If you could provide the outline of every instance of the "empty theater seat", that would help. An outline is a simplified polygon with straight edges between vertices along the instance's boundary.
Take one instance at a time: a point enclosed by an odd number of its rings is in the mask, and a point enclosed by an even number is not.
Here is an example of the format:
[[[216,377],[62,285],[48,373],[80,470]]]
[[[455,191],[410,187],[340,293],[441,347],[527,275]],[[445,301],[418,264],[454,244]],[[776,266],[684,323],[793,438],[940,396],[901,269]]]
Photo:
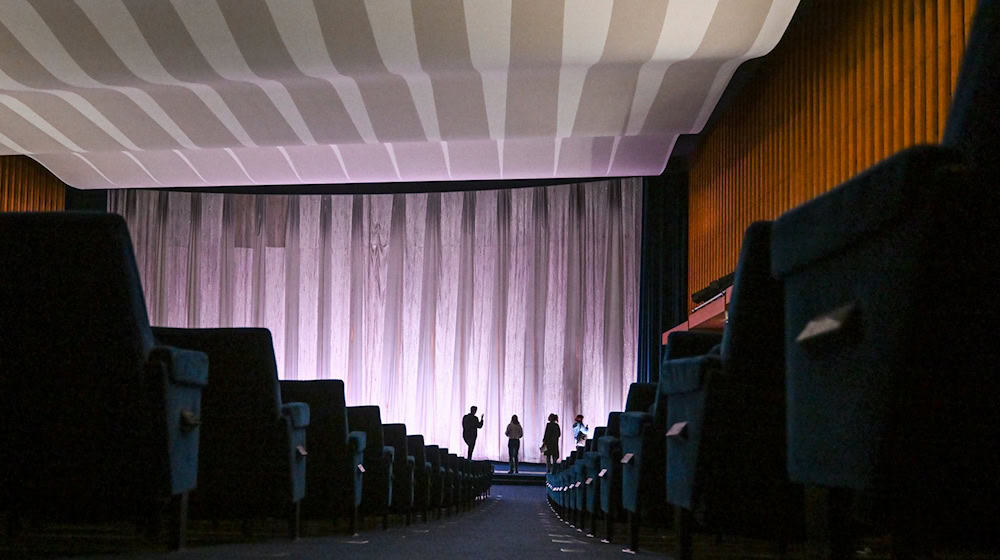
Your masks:
[[[123,218],[113,214],[77,213],[0,214],[0,389],[5,403],[0,409],[0,473],[3,483],[0,509],[7,510],[11,527],[16,531],[19,519],[131,520],[153,522],[170,499],[174,502],[172,546],[183,547],[186,495],[197,485],[202,392],[208,377],[208,360],[204,353],[157,344],[151,331],[130,238]]]
[[[237,516],[243,519],[287,514],[290,538],[297,538],[299,531],[299,504],[305,493],[306,461],[306,429],[309,424],[309,407],[302,403],[282,403],[270,330],[257,328],[184,329],[155,327],[152,332],[159,342],[196,349],[209,355],[212,381],[203,394],[201,455],[198,491],[192,495],[192,514],[215,519]]]
[[[351,431],[363,432],[366,436],[366,445],[364,453],[364,481],[362,495],[361,512],[367,515],[381,515],[383,520],[383,529],[387,529],[389,508],[393,499],[393,464],[395,456],[395,448],[384,444],[383,429],[379,407],[371,405],[348,407],[348,424]]]
[[[414,509],[421,512],[425,523],[427,520],[427,512],[429,503],[430,493],[431,466],[427,459],[426,450],[423,435],[407,435],[408,454],[414,458]]]
[[[731,534],[772,539],[783,547],[792,538],[802,538],[804,531],[803,491],[789,482],[786,471],[785,398],[781,284],[770,277],[771,222],[755,222],[745,232],[736,271],[729,316],[720,346],[700,356],[682,357],[683,350],[703,351],[717,338],[690,333],[672,333],[668,341],[669,352],[661,367],[660,394],[668,403],[667,460],[667,500],[682,509],[678,557],[690,558],[694,511],[698,511],[702,529],[717,534]]]
[[[408,451],[406,428],[404,424],[396,423],[392,424],[383,424],[384,445],[394,448],[393,479],[393,495],[390,508],[397,513],[404,516],[407,525],[410,523],[414,501],[414,477],[415,459]]]
[[[362,496],[363,474],[359,466],[363,465],[366,436],[365,432],[349,432],[345,399],[344,384],[343,380],[321,380],[305,381],[287,380],[280,383],[282,397],[285,402],[304,402],[310,407],[309,444],[309,462],[307,474],[307,492],[303,501],[303,512],[310,517],[338,517],[346,514],[350,521],[349,529],[352,534],[356,529],[356,519]]]
[[[657,400],[657,385],[652,383],[635,383],[630,388],[626,409],[620,417],[620,437],[622,456],[622,507],[628,513],[629,525],[629,550],[636,551],[639,545],[639,526],[644,515],[655,521],[662,521],[669,525],[672,516],[665,515],[664,485],[665,473],[665,443],[663,435],[666,419],[666,402]]]
[[[964,546],[983,541],[997,548],[1000,488],[995,472],[1000,471],[1000,414],[996,405],[1000,390],[996,369],[1000,354],[995,324],[1000,308],[993,269],[1000,258],[1000,207],[997,186],[1000,156],[1000,1],[979,1],[941,146],[911,148],[891,157],[826,194],[784,214],[775,222],[771,271],[786,283],[786,344],[789,408],[789,474],[795,480],[855,492],[854,510],[865,520],[892,530],[897,556],[929,556],[936,544],[952,538]],[[844,557],[850,552],[849,536],[834,546]]]

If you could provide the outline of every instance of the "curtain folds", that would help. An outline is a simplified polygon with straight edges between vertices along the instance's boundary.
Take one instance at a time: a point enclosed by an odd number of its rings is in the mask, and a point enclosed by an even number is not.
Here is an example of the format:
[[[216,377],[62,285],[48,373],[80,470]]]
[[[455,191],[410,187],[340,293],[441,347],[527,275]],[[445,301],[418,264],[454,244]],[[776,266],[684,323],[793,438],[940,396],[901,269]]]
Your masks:
[[[378,404],[385,422],[405,422],[410,432],[424,434],[428,441],[464,452],[459,419],[474,404],[486,416],[473,457],[507,460],[505,427],[514,413],[524,425],[522,460],[541,461],[538,450],[548,413],[557,413],[566,433],[576,413],[583,413],[592,428],[605,422],[608,412],[621,409],[628,385],[636,378],[640,255],[643,185],[641,179],[622,179],[581,184],[508,190],[381,195],[256,195],[122,190],[109,192],[109,210],[124,215],[130,227],[153,324],[182,327],[263,326],[272,331],[280,377],[284,379],[344,379],[349,405]],[[572,450],[572,438],[563,438],[563,454]]]

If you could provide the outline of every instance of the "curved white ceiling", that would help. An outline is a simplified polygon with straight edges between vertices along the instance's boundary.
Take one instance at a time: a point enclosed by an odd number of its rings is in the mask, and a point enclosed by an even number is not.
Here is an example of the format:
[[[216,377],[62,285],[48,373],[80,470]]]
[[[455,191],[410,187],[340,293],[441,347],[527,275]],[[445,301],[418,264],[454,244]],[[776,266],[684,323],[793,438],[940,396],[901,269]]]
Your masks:
[[[70,185],[81,188],[306,184],[651,175],[661,173],[678,134],[699,132],[739,63],[772,50],[787,26],[799,0],[155,0],[0,0],[0,155],[29,154]]]

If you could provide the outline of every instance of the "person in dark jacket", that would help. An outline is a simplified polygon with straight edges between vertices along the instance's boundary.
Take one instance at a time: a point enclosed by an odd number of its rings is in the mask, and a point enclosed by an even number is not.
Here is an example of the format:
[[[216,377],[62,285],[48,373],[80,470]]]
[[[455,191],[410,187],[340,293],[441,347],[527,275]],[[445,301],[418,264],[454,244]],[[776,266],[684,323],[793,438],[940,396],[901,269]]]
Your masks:
[[[547,472],[551,472],[552,466],[558,457],[559,453],[559,439],[561,435],[561,431],[558,423],[558,416],[553,413],[548,416],[548,423],[545,428],[542,445],[542,451],[545,456]]]
[[[478,429],[483,427],[483,415],[476,419],[477,406],[471,406],[469,413],[462,417],[463,438],[468,447],[467,459],[471,460],[478,433]]]

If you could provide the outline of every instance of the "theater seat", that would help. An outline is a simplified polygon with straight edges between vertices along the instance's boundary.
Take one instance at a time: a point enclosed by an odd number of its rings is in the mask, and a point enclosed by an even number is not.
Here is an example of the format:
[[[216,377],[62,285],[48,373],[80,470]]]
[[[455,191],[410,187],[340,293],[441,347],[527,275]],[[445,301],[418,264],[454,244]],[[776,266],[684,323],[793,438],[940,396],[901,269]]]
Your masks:
[[[622,509],[628,513],[630,535],[628,550],[639,551],[639,527],[644,517],[669,525],[672,517],[665,514],[664,486],[666,463],[663,431],[665,426],[667,409],[665,401],[658,401],[656,383],[632,384],[625,410],[620,418],[620,437],[622,457]]]
[[[427,522],[427,514],[430,496],[431,465],[427,457],[423,435],[407,435],[408,454],[414,458],[414,509],[422,513],[423,521]]]
[[[393,479],[393,497],[390,508],[397,513],[404,516],[406,524],[410,525],[414,502],[414,481],[415,459],[413,455],[409,454],[406,429],[405,425],[400,423],[383,424],[383,434],[385,445],[394,448]]]
[[[952,540],[965,548],[984,544],[995,552],[1000,546],[1000,482],[995,474],[1000,471],[1000,414],[996,405],[1000,395],[1000,346],[995,325],[1000,309],[994,270],[1000,257],[1000,196],[997,185],[1000,163],[1000,1],[979,0],[941,146],[914,147],[893,156],[824,195],[784,214],[775,223],[771,271],[785,281],[789,411],[789,474],[793,479],[854,494],[852,510],[865,522],[891,530],[897,557],[930,557],[938,544]],[[835,555],[846,558],[851,550],[849,534],[834,542]],[[850,526],[843,519],[833,526]]]
[[[337,518],[342,515],[348,516],[350,533],[355,533],[357,512],[361,502],[363,482],[363,461],[366,444],[366,434],[362,432],[349,432],[343,380],[318,380],[308,381],[286,380],[279,383],[284,402],[305,402],[310,408],[309,443],[309,462],[307,474],[307,492],[303,501],[303,511],[306,516],[314,518]]]
[[[272,339],[269,330],[261,328],[217,328],[195,329],[154,327],[153,334],[160,342],[199,350],[208,355],[211,367],[212,383],[204,391],[199,489],[192,496],[192,514],[217,519],[238,516],[247,522],[251,517],[263,517],[287,514],[290,539],[298,538],[300,503],[305,493],[306,475],[306,430],[310,421],[310,408],[304,403],[282,403]]]
[[[173,500],[172,547],[183,547],[187,493],[197,485],[202,391],[207,382],[208,360],[204,353],[156,343],[151,331],[130,238],[124,219],[112,213],[0,213],[0,392],[5,403],[0,409],[0,500],[15,533],[22,518],[87,520],[124,519],[149,523],[157,520],[164,505]]]
[[[366,433],[366,445],[364,453],[364,480],[361,507],[362,513],[370,515],[382,515],[383,529],[387,529],[389,508],[393,499],[393,464],[395,457],[395,448],[384,444],[383,431],[379,407],[371,405],[347,407],[349,430]]]
[[[772,539],[783,550],[790,539],[804,537],[804,510],[802,489],[790,483],[786,472],[785,397],[781,284],[770,277],[771,222],[755,222],[745,232],[736,270],[728,320],[721,344],[701,356],[681,357],[692,350],[704,352],[718,338],[686,332],[672,333],[668,341],[669,352],[661,367],[660,396],[668,402],[666,499],[681,509],[677,556],[690,559],[694,510],[699,512],[701,528],[713,533]]]
[[[600,479],[599,474],[601,467],[600,454],[597,450],[597,441],[606,434],[607,429],[604,425],[595,428],[593,436],[587,443],[587,449],[582,457],[585,464],[585,477],[584,481],[585,493],[585,509],[590,521],[590,526],[587,532],[589,536],[594,537],[597,531],[596,522],[601,512],[600,501]]]
[[[445,503],[444,499],[445,483],[445,468],[442,462],[441,448],[437,445],[426,445],[425,450],[426,458],[430,465],[430,482],[428,508],[436,510],[438,519],[441,517],[441,509]]]

